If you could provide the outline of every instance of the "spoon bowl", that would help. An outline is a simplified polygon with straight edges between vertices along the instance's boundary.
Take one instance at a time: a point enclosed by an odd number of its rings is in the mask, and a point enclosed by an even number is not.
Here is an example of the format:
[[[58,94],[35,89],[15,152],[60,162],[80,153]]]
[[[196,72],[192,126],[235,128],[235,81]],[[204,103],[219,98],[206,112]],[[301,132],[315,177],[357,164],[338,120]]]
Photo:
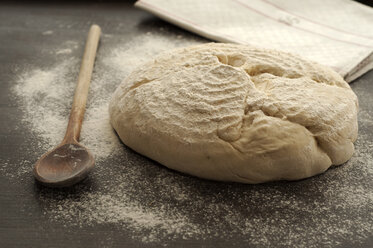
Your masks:
[[[78,143],[69,143],[65,144],[62,144],[42,156],[36,163],[34,169],[34,175],[39,182],[48,186],[55,187],[65,187],[70,186],[84,179],[94,166],[94,157],[88,149]]]

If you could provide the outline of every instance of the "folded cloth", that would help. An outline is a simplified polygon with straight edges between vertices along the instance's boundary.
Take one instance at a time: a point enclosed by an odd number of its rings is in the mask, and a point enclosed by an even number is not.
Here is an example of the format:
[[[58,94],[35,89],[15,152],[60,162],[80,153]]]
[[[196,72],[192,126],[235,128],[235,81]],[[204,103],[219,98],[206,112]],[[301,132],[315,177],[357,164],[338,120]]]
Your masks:
[[[134,3],[138,7],[144,9],[167,21],[212,40],[252,45],[286,51],[290,52],[331,67],[344,77],[346,81],[350,82],[373,68],[373,8],[348,0],[306,0],[302,1],[294,0],[141,0]]]

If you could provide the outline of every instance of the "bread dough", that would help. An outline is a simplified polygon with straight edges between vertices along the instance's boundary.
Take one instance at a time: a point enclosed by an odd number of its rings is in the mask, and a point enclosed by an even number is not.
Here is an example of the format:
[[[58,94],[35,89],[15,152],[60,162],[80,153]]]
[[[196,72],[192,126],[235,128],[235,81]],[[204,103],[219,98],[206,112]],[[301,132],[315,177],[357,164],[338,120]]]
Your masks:
[[[134,70],[115,91],[109,108],[112,125],[124,143],[134,150],[172,169],[207,179],[248,183],[258,183],[277,180],[295,180],[309,177],[323,172],[331,166],[344,163],[352,156],[358,128],[357,123],[358,100],[356,96],[345,81],[335,72],[328,68],[287,53],[234,44],[210,43],[167,52]]]

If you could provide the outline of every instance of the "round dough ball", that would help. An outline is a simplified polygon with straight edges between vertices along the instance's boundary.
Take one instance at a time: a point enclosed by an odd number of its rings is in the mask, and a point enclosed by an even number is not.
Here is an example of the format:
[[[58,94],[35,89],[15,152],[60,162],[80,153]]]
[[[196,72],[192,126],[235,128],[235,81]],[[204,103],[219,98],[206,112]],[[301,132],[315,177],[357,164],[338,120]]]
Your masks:
[[[358,100],[356,96],[345,81],[335,72],[328,68],[287,53],[234,44],[210,43],[176,50],[163,54],[134,70],[116,90],[110,104],[110,115],[112,125],[124,143],[134,150],[172,169],[207,179],[248,183],[258,183],[277,180],[295,180],[309,177],[323,172],[331,166],[344,163],[352,156],[358,128],[357,123]]]

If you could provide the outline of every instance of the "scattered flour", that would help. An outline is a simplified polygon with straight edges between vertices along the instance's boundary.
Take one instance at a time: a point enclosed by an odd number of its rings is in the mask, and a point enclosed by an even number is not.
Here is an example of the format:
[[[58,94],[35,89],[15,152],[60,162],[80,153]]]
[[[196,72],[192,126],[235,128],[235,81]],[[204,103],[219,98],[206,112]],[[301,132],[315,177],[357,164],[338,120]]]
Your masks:
[[[72,49],[62,49],[56,52],[57,56],[59,54],[68,54],[72,53]]]
[[[45,31],[41,34],[46,35],[52,35],[54,32],[52,30],[48,30],[46,31]]]
[[[73,82],[75,81],[70,72],[72,65],[77,65],[78,59],[67,59],[47,70],[36,69],[28,71],[21,75],[17,83],[14,88],[14,90],[20,102],[24,115],[22,120],[31,127],[32,132],[42,139],[40,139],[42,149],[47,150],[58,144],[62,140],[67,122],[67,113],[66,106],[71,103],[72,90],[74,86]]]
[[[248,185],[219,183],[186,176],[166,169],[126,148],[119,140],[109,124],[108,103],[112,93],[122,80],[135,67],[164,50],[198,43],[202,41],[174,35],[165,36],[147,33],[115,47],[101,45],[96,62],[80,141],[96,155],[96,166],[87,183],[80,184],[70,190],[56,191],[41,187],[38,196],[43,213],[48,220],[82,228],[92,225],[116,225],[124,234],[140,242],[150,243],[178,240],[214,240],[234,246],[236,242],[249,243],[256,247],[267,247],[274,246],[287,247],[296,243],[298,247],[334,247],[347,242],[362,242],[372,237],[373,223],[373,211],[366,211],[372,208],[373,195],[371,190],[373,173],[372,154],[373,143],[371,134],[360,134],[355,155],[347,164],[330,170],[325,174],[306,180],[289,183],[273,183],[261,185]],[[36,142],[31,153],[35,158],[59,143],[63,137],[71,104],[80,62],[77,41],[66,42],[61,49],[53,52],[61,60],[46,68],[28,68],[22,72],[14,87],[14,94],[23,113],[23,123],[34,134]],[[24,160],[18,167],[17,173],[12,173],[14,180],[22,180],[29,175],[34,161]],[[362,124],[372,126],[372,113],[363,109],[358,117],[368,120]],[[16,167],[7,160],[6,168]]]

